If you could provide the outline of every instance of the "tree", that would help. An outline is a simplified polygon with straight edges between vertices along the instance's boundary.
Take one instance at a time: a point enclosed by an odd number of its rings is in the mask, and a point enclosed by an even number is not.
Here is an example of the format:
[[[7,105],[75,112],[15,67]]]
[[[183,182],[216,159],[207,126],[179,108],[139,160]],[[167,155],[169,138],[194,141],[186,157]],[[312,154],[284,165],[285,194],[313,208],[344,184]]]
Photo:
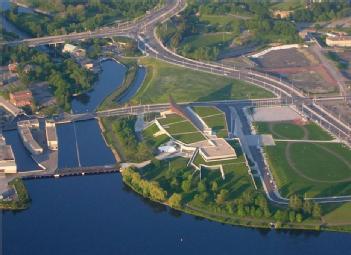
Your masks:
[[[311,201],[312,200],[305,200],[303,206],[303,212],[306,214],[312,214],[313,204]]]
[[[312,212],[312,216],[315,218],[321,218],[322,214],[321,208],[319,204],[315,203],[314,203]]]
[[[227,199],[229,195],[229,194],[228,190],[224,189],[223,188],[217,196],[216,199],[216,203],[219,205],[223,205]]]
[[[289,207],[295,211],[297,211],[301,209],[302,209],[302,199],[300,198],[296,195],[292,195],[289,200]]]
[[[168,202],[171,207],[180,207],[181,205],[182,199],[182,195],[178,193],[173,193],[171,197],[169,198]]]
[[[190,192],[191,188],[191,180],[186,180],[182,181],[181,187],[183,191],[187,193]]]
[[[206,192],[207,190],[206,184],[202,181],[199,181],[197,186],[198,192],[203,193],[201,192]]]
[[[215,194],[218,190],[218,185],[216,181],[212,181],[211,185],[211,189]]]
[[[300,223],[303,221],[303,217],[301,213],[297,213],[296,216],[296,220],[299,224]]]
[[[296,218],[296,214],[295,211],[290,211],[289,214],[289,221],[291,222],[295,222]]]

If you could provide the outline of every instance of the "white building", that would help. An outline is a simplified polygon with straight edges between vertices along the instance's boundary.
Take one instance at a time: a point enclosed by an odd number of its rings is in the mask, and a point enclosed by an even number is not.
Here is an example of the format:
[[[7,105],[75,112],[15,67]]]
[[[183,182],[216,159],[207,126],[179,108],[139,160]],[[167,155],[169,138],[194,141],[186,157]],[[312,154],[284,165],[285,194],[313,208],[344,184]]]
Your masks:
[[[72,53],[78,49],[78,47],[74,45],[70,44],[65,44],[63,49],[62,52],[65,53]]]
[[[16,173],[17,171],[17,166],[15,160],[14,154],[10,145],[0,145],[0,173],[10,174],[11,173]]]
[[[57,137],[56,128],[55,122],[46,120],[46,134],[47,144],[50,150],[58,150],[58,141]]]

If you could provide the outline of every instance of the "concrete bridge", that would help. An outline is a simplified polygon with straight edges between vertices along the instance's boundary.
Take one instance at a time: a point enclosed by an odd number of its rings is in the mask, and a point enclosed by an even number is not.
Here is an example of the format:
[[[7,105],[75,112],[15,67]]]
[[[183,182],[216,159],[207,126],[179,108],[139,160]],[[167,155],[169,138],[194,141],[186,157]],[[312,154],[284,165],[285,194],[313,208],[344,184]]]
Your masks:
[[[64,168],[56,170],[57,171],[50,172],[43,170],[38,170],[23,172],[18,173],[18,177],[22,178],[23,179],[29,179],[50,178],[57,178],[71,176],[93,175],[119,172],[120,168],[116,165],[106,165],[102,166],[94,166],[82,167]]]

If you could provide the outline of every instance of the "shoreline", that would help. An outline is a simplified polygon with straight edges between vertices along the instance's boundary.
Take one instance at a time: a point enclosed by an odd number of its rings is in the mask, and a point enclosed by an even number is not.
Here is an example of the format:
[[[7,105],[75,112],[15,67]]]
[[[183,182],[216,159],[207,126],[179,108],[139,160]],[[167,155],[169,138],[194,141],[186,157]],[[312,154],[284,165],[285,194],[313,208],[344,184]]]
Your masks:
[[[339,227],[347,227],[351,225],[333,226],[323,226],[323,222],[321,220],[321,224],[305,223],[306,224],[292,223],[282,223],[277,229],[273,224],[276,224],[269,219],[258,219],[249,217],[245,217],[245,218],[233,215],[217,215],[213,212],[207,211],[202,210],[202,209],[187,205],[187,204],[181,207],[171,207],[168,203],[159,201],[152,198],[148,196],[144,196],[141,192],[139,192],[131,185],[127,183],[123,180],[123,172],[120,172],[122,178],[122,182],[130,188],[134,192],[142,197],[154,202],[165,206],[168,208],[176,210],[186,214],[204,218],[205,219],[219,223],[235,226],[250,228],[271,230],[282,231],[305,231],[326,232],[324,231],[332,232],[347,233],[351,234],[351,229],[336,229]]]

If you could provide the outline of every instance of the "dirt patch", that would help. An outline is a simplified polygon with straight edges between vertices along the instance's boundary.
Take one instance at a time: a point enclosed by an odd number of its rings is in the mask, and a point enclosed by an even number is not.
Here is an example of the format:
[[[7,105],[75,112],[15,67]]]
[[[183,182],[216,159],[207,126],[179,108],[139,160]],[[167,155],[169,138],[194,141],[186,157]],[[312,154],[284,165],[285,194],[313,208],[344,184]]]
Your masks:
[[[292,48],[290,49],[278,50],[272,51],[259,58],[253,59],[257,64],[260,67],[265,69],[269,69],[285,67],[287,68],[290,67],[303,67],[310,66],[311,64],[309,59],[297,49],[296,48]]]
[[[325,102],[321,102],[322,107],[323,106],[333,113],[333,115],[347,123],[351,125],[351,104],[349,104],[344,101],[327,101]]]

